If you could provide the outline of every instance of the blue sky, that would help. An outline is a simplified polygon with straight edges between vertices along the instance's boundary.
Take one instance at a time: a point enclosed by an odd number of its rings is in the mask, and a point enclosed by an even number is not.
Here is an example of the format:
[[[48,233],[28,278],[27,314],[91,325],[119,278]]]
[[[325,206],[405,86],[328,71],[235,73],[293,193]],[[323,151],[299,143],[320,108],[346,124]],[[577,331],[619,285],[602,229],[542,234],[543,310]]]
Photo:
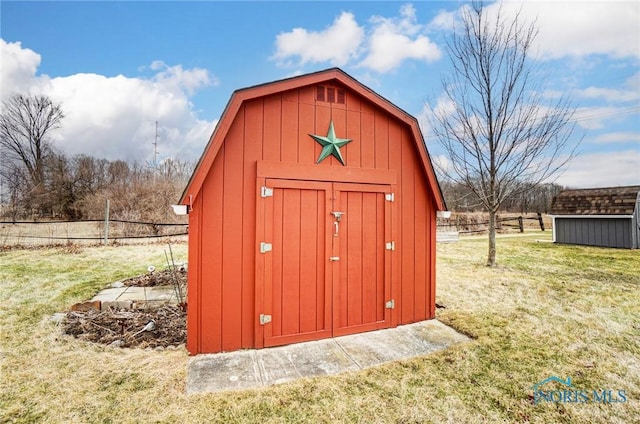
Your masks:
[[[66,116],[62,129],[55,136],[55,144],[69,155],[82,153],[110,159],[151,160],[156,120],[159,124],[159,155],[197,161],[233,90],[337,65],[420,120],[431,157],[443,160],[424,118],[429,108],[437,106],[441,96],[440,76],[451,71],[443,44],[464,2],[241,2],[55,2],[0,2],[0,39],[0,99],[5,99],[18,92],[44,93],[62,103]],[[536,19],[539,30],[535,58],[547,80],[547,99],[562,94],[570,96],[577,107],[575,139],[584,136],[578,155],[557,182],[575,187],[589,187],[640,184],[640,2],[599,1],[526,2],[508,1],[502,7],[508,17],[521,7],[524,18]],[[497,4],[487,6],[495,12]]]

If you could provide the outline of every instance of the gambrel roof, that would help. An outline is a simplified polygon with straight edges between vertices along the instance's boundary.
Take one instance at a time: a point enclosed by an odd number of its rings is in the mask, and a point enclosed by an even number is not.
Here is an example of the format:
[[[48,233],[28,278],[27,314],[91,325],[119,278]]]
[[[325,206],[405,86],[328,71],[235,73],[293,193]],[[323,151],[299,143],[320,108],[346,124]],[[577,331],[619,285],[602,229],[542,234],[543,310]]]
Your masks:
[[[337,82],[366,99],[376,106],[384,110],[410,129],[428,186],[433,194],[437,210],[446,210],[446,205],[417,121],[414,117],[359,82],[337,67],[325,70],[236,90],[232,95],[199,161],[193,174],[182,195],[180,203],[189,204],[189,196],[196,197],[199,193],[206,177],[224,141],[234,119],[244,102],[273,94],[306,86],[324,83]]]
[[[640,186],[625,186],[618,187],[565,190],[553,198],[550,215],[633,215],[640,190]]]

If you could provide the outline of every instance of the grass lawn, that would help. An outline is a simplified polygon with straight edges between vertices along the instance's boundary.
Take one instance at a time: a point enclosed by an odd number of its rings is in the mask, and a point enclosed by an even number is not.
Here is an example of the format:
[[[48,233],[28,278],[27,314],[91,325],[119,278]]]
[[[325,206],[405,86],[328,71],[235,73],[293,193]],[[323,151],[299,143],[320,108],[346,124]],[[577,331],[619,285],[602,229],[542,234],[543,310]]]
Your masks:
[[[64,335],[48,317],[94,295],[99,289],[116,280],[143,273],[149,265],[165,267],[164,245],[27,250],[0,252],[0,422],[120,423],[125,422],[402,422],[452,422],[622,423],[639,422],[640,412],[640,251],[553,245],[548,231],[498,238],[498,268],[485,268],[486,237],[463,238],[459,243],[438,245],[438,303],[446,307],[438,310],[438,319],[475,339],[432,355],[332,377],[305,379],[269,388],[240,392],[186,396],[185,391],[186,350],[151,351],[113,348],[79,341]],[[571,378],[572,388],[591,396],[592,391],[612,390],[612,398],[621,400],[618,391],[624,391],[625,402],[533,402],[533,384],[551,376]],[[186,260],[186,245],[173,246],[177,261]],[[567,388],[558,383],[550,383],[541,388],[548,391]]]

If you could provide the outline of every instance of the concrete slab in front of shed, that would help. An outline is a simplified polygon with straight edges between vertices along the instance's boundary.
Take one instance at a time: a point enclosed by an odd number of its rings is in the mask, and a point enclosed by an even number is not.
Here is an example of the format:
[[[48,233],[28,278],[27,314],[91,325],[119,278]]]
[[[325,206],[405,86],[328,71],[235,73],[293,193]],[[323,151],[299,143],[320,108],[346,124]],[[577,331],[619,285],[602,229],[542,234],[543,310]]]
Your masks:
[[[286,353],[298,372],[304,377],[308,377],[326,375],[330,375],[345,371],[358,370],[360,368],[338,344],[335,339],[324,339],[322,340],[314,341],[290,345],[282,348]]]
[[[412,357],[424,354],[423,350],[420,345],[407,333],[399,330],[399,328],[393,328],[346,336],[335,338],[336,341],[360,368],[366,368],[383,363]]]
[[[265,349],[256,352],[255,356],[260,370],[263,384],[268,385],[282,383],[303,377],[297,370],[291,360],[291,356],[285,349]]]
[[[335,374],[346,371],[354,371],[392,361],[409,359],[443,349],[453,344],[469,340],[468,338],[436,320],[432,320],[388,329],[290,345],[256,350],[246,350],[217,354],[199,355],[190,359],[187,372],[187,393],[215,392],[231,390],[241,390],[286,382],[300,378]]]
[[[344,350],[360,367],[365,368],[392,361],[407,359],[428,354],[435,351],[443,349],[451,345],[469,340],[469,338],[436,320],[431,320],[405,325],[394,328],[335,338],[336,341]]]
[[[244,350],[242,351],[216,354],[200,355],[190,359],[188,367],[187,380],[187,394],[195,393],[212,392],[226,390],[238,390],[254,388],[263,385],[254,351]]]
[[[436,320],[427,321],[411,324],[398,327],[398,330],[406,332],[416,339],[423,347],[424,352],[427,353],[434,350],[438,350],[444,347],[469,340],[469,338]]]

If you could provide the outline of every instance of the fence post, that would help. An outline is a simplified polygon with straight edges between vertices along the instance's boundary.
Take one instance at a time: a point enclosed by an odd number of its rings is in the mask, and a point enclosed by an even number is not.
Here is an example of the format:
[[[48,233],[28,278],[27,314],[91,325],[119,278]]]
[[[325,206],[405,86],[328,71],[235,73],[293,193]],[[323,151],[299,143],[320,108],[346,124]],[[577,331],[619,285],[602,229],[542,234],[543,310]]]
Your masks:
[[[523,233],[524,231],[523,221],[523,217],[522,216],[518,216],[518,223],[520,232]]]
[[[104,233],[104,245],[107,245],[108,243],[109,221],[109,209],[110,203],[109,199],[106,199],[105,208],[105,212]]]
[[[538,212],[537,215],[538,220],[540,225],[541,231],[545,231],[544,223],[543,220],[542,216],[540,212]]]

